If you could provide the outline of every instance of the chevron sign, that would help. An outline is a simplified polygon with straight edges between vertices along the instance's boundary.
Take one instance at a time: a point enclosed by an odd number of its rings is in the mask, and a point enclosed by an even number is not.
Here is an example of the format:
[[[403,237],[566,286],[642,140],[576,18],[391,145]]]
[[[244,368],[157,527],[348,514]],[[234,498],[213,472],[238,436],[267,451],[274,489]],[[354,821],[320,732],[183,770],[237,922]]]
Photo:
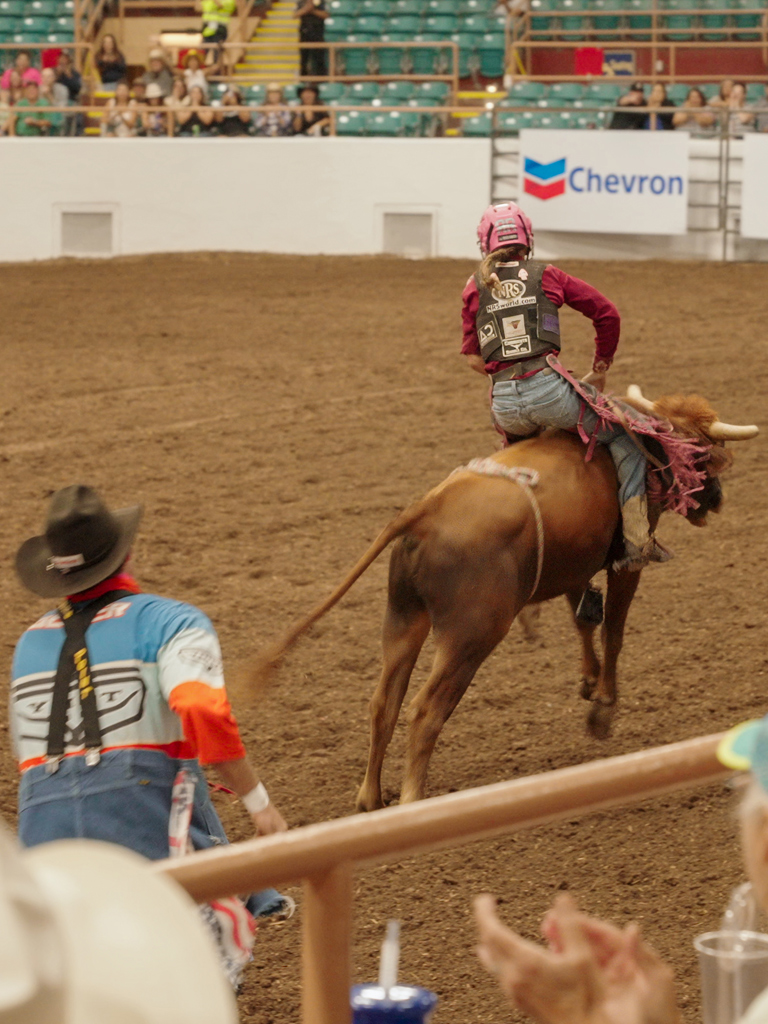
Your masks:
[[[566,157],[547,163],[541,163],[529,157],[524,158],[524,191],[542,200],[546,200],[564,194],[566,189]]]

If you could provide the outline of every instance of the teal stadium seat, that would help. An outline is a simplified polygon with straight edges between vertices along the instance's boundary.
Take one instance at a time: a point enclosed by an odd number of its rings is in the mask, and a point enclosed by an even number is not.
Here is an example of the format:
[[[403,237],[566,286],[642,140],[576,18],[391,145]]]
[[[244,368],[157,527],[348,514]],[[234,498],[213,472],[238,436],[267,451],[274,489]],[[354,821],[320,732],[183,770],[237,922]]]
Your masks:
[[[386,111],[382,112],[371,112],[366,115],[366,134],[373,136],[396,137],[404,134],[405,132],[402,116],[398,111]]]
[[[463,0],[458,11],[462,15],[474,15],[487,16],[496,6],[495,0]]]
[[[359,0],[331,0],[328,6],[328,10],[331,17],[335,17],[339,16],[352,18],[357,15],[359,6]]]
[[[478,42],[478,50],[480,58],[480,71],[487,78],[497,78],[503,76],[505,69],[505,38],[503,34],[490,33],[482,36]]]
[[[74,35],[75,24],[72,16],[65,15],[57,17],[53,20],[52,28],[55,33],[60,34],[69,34]]]
[[[747,84],[746,98],[748,102],[755,102],[763,100],[765,96],[765,87],[763,83],[755,82]]]
[[[59,0],[56,4],[55,16],[65,16],[74,15],[74,0]]]
[[[45,37],[52,29],[52,23],[51,19],[47,17],[27,16],[22,19],[22,27],[21,31],[26,35],[39,35]]]
[[[393,16],[412,16],[420,18],[426,5],[426,0],[395,0],[391,5],[391,12]]]
[[[661,23],[666,39],[673,41],[688,41],[693,39],[694,17],[686,14],[666,13],[661,16]],[[672,12],[689,9],[692,5],[691,0],[666,0],[661,6]]]
[[[391,5],[389,0],[361,0],[358,12],[358,16],[375,16],[387,18],[391,12]]]
[[[336,118],[336,134],[342,136],[361,136],[366,134],[366,119],[364,111],[350,111],[338,115]]]
[[[609,105],[614,104],[623,91],[621,86],[612,82],[603,82],[597,81],[587,85],[584,92],[584,99],[589,98],[602,101]]]
[[[535,105],[541,100],[545,99],[547,95],[547,87],[544,83],[535,81],[520,80],[513,83],[510,88],[505,102],[511,105]]]
[[[17,19],[0,14],[0,36],[6,37],[10,37],[16,29],[16,20]]]
[[[704,95],[707,100],[715,99],[719,93],[719,85],[713,81],[708,83],[704,83],[698,86],[698,87]]]
[[[350,104],[367,103],[379,97],[380,93],[380,88],[378,83],[374,82],[355,82],[350,85],[347,90],[347,99]]]
[[[622,7],[621,0],[589,0],[589,9],[591,13],[591,23],[594,36],[597,40],[606,41],[617,41],[619,37],[617,31],[620,27],[621,16],[615,12]]]
[[[689,92],[690,86],[684,83],[667,84],[667,96],[669,100],[678,105],[684,102]]]
[[[333,82],[321,82],[319,85],[319,95],[321,100],[325,103],[336,100],[345,95],[346,87],[343,83]]]
[[[434,44],[433,36],[418,35],[413,37],[413,41],[425,44],[420,46],[409,48],[407,52],[411,73],[418,75],[430,75],[435,74],[440,54],[440,48]]]
[[[506,112],[501,110],[497,113],[496,124],[497,133],[504,136],[515,136],[519,134],[520,129],[526,126],[525,120],[521,114],[512,112]]]
[[[415,96],[420,99],[426,99],[435,100],[440,103],[445,103],[449,97],[450,91],[450,85],[446,82],[422,82],[416,87]]]
[[[24,0],[0,0],[0,15],[8,17],[21,18],[24,14]]]
[[[421,19],[414,15],[395,15],[388,20],[386,30],[388,34],[395,33],[401,33],[407,36],[412,36],[417,34],[420,28]]]
[[[726,14],[722,13],[722,9],[726,6],[726,0],[697,0],[696,6],[716,12],[711,14],[705,13],[700,16],[700,30],[702,41],[722,41],[727,38],[728,18]]]
[[[458,15],[460,8],[460,4],[459,0],[427,0],[425,11],[427,17],[440,16],[448,16],[454,18]]]
[[[354,19],[348,16],[334,15],[325,20],[325,38],[329,41],[344,41],[351,32],[354,24]]]
[[[552,84],[549,89],[548,98],[551,104],[571,103],[582,99],[584,94],[584,87],[581,83],[569,82],[558,82]]]
[[[482,35],[486,33],[487,21],[484,16],[476,15],[468,15],[460,18],[458,26],[458,31],[464,34]]]
[[[402,128],[402,134],[411,137],[415,137],[427,134],[429,124],[435,120],[428,115],[422,115],[413,111],[402,111],[400,114],[400,121]]]
[[[492,118],[489,112],[464,119],[462,134],[466,137],[490,137],[492,130]]]
[[[392,47],[378,48],[373,52],[377,63],[378,74],[385,75],[397,75],[404,72],[406,47],[394,45]],[[390,42],[394,44],[408,41],[412,38],[410,34],[393,32],[388,32],[380,37],[380,43]]]
[[[251,85],[245,92],[244,98],[248,104],[259,105],[263,104],[266,97],[266,87],[263,85]]]
[[[405,81],[396,81],[383,84],[380,91],[380,99],[384,105],[402,105],[412,98],[416,90],[416,86],[413,82]]]
[[[424,19],[422,27],[422,34],[431,36],[441,39],[448,39],[454,32],[458,31],[458,21],[456,16],[436,15],[427,17]]]
[[[363,46],[355,46],[339,50],[338,53],[343,64],[345,74],[351,76],[357,75],[361,76],[369,74],[375,65],[371,48]],[[356,33],[347,35],[346,41],[350,43],[358,43],[363,44],[379,38],[378,36],[362,35]]]
[[[371,15],[358,15],[355,20],[353,31],[354,35],[361,36],[379,37],[385,30],[385,21],[383,17]]]
[[[531,16],[530,22],[532,38],[554,38],[550,34],[557,30],[559,20],[556,16],[558,7],[556,0],[531,0],[530,8]]]
[[[650,39],[650,30],[652,27],[652,17],[650,13],[652,6],[652,0],[628,0],[627,8],[629,13],[627,20],[628,26],[632,33],[632,37],[642,41]]]
[[[583,38],[587,31],[588,26],[586,17],[581,13],[587,11],[587,0],[561,0],[560,30],[569,40],[577,40]]]
[[[476,35],[465,33],[455,33],[450,36],[451,41],[457,44],[459,48],[459,78],[468,78],[479,66],[479,61],[476,52]]]
[[[753,31],[734,31],[734,38],[739,41],[751,41],[760,39],[760,26],[761,14],[739,14],[738,10],[753,9],[764,5],[753,0],[735,0],[733,5],[734,11],[732,18],[734,28],[740,30],[749,29]]]

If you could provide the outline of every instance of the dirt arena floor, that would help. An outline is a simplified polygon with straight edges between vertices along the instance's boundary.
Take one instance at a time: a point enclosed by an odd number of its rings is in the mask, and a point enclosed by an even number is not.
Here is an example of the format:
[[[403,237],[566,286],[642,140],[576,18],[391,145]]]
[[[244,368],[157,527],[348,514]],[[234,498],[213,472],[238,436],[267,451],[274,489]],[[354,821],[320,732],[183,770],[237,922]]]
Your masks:
[[[278,257],[216,254],[0,266],[2,356],[0,464],[5,509],[0,525],[3,671],[7,677],[16,636],[47,607],[17,584],[11,565],[18,543],[40,529],[51,490],[75,481],[91,482],[116,505],[141,501],[147,509],[134,564],[143,587],[198,604],[213,618],[231,672],[327,592],[391,516],[467,459],[494,451],[483,382],[459,359],[459,303],[470,262]],[[444,732],[431,765],[431,795],[512,778],[719,730],[768,710],[766,628],[768,549],[764,439],[737,447],[724,512],[703,532],[667,516],[659,533],[678,555],[672,564],[647,570],[631,613],[620,671],[621,706],[613,737],[602,744],[585,736],[586,705],[577,694],[577,644],[564,599],[543,608],[541,642],[527,644],[516,627],[484,666]],[[731,887],[742,880],[732,792],[720,785],[357,874],[354,980],[373,980],[385,919],[403,920],[402,978],[434,988],[442,1000],[435,1024],[498,1024],[515,1019],[475,959],[469,901],[483,889],[499,894],[505,918],[530,937],[557,891],[568,888],[590,911],[621,922],[634,919],[676,969],[685,1022],[698,1022],[698,983],[691,937],[716,926]],[[256,706],[241,692],[233,697],[247,745],[280,809],[294,826],[350,814],[367,752],[367,703],[378,675],[387,561],[383,556],[293,655],[266,701]],[[563,268],[588,279],[615,300],[623,315],[622,345],[609,382],[616,391],[637,380],[648,395],[687,389],[707,395],[725,420],[765,423],[768,357],[764,335],[768,266],[568,262]],[[299,1021],[300,908],[292,922],[262,929],[240,1004],[243,1022],[281,1024]],[[590,324],[574,312],[564,312],[567,365],[585,373],[591,360]],[[0,798],[5,819],[15,822],[15,771],[3,704]],[[405,729],[401,721],[384,771],[387,798],[398,798]],[[219,803],[233,840],[249,835],[243,810],[223,800]],[[416,670],[411,692],[426,676],[428,646]]]

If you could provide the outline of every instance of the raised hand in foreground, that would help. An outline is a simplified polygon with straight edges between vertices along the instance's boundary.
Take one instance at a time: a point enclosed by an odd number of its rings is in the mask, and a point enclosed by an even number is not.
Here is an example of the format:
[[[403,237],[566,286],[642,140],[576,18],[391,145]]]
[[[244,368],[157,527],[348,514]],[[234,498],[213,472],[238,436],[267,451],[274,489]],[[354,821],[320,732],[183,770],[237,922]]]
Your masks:
[[[481,895],[473,903],[479,934],[478,954],[485,967],[498,978],[499,984],[514,1006],[541,1024],[680,1024],[681,1018],[676,1002],[672,971],[642,939],[638,927],[632,924],[622,929],[581,913],[572,897],[565,894],[557,897],[553,908],[544,919],[541,930],[550,945],[547,949],[523,939],[498,919],[494,897]]]

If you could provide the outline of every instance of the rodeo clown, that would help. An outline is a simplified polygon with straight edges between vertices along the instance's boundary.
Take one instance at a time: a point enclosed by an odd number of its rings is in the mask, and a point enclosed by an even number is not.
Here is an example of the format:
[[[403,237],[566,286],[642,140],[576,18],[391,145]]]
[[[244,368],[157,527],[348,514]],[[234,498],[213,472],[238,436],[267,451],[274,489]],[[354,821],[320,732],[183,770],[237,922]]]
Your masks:
[[[85,838],[120,844],[152,860],[169,856],[171,808],[177,802],[180,773],[187,786],[188,825],[182,841],[196,850],[228,842],[212,803],[201,765],[213,765],[223,783],[241,799],[259,833],[275,833],[288,828],[248,760],[226,694],[218,639],[209,619],[194,606],[142,592],[126,568],[141,515],[140,506],[110,512],[98,494],[87,486],[74,485],[53,494],[44,533],[25,542],[16,555],[16,570],[23,584],[37,595],[60,600],[58,610],[46,613],[23,634],[15,649],[11,688],[11,727],[21,775],[19,790],[19,837],[27,848],[56,839]],[[292,901],[271,889],[252,896],[247,905],[256,916],[290,912]]]
[[[603,391],[606,376],[619,342],[620,318],[617,308],[595,288],[549,264],[533,260],[533,228],[527,215],[513,202],[487,207],[478,226],[479,247],[484,258],[477,272],[471,276],[462,294],[463,352],[471,369],[492,378],[491,405],[495,423],[510,441],[533,434],[538,428],[551,427],[574,430],[608,446],[617,472],[626,554],[619,567],[638,571],[651,561],[664,562],[672,556],[650,534],[646,496],[646,458],[620,425],[600,424],[596,412],[584,401],[553,358],[561,349],[558,307],[567,304],[591,319],[596,331],[594,367],[578,387]]]

